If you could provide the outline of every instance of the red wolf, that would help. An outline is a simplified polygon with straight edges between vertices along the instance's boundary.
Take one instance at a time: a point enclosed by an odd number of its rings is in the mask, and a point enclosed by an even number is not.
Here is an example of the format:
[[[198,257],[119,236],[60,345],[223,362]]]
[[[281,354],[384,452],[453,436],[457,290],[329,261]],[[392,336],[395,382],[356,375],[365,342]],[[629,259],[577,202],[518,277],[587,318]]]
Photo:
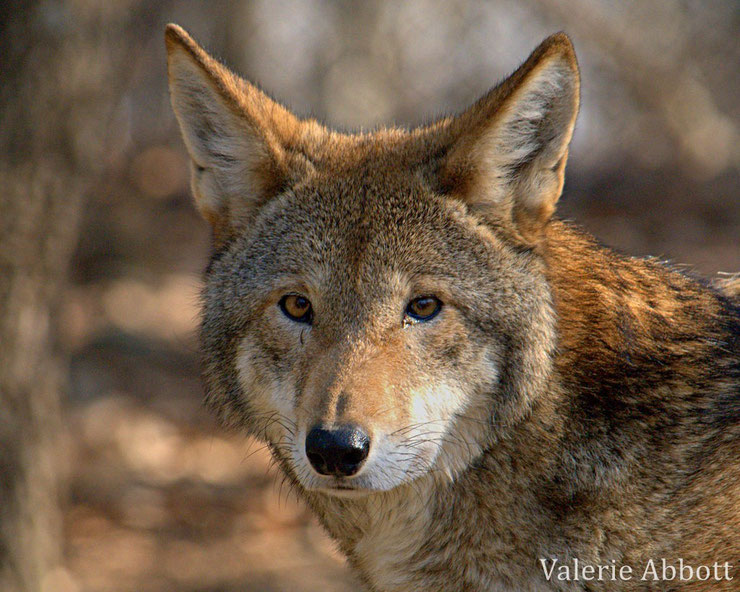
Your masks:
[[[169,25],[166,34],[172,103],[192,162],[192,186],[198,208],[214,230],[214,251],[205,275],[201,335],[207,402],[224,421],[262,439],[370,591],[657,590],[727,591],[740,589],[740,323],[736,298],[655,261],[620,256],[571,225],[553,219],[579,104],[579,73],[571,41],[562,33],[547,38],[515,73],[462,113],[416,129],[383,129],[370,133],[342,134],[296,116],[210,57],[180,27]]]

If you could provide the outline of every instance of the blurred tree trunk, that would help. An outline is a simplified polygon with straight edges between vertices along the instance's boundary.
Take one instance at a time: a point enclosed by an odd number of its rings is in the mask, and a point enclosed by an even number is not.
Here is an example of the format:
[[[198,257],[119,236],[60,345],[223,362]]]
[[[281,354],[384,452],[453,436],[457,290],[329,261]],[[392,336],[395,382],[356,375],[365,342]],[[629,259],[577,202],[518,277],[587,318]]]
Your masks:
[[[78,222],[85,193],[100,170],[105,157],[104,142],[106,127],[114,103],[117,57],[110,25],[115,3],[88,1],[15,1],[0,3],[0,205],[0,589],[4,592],[37,592],[57,589],[62,542],[60,500],[63,496],[65,454],[60,398],[65,366],[55,341],[56,310],[77,236]]]

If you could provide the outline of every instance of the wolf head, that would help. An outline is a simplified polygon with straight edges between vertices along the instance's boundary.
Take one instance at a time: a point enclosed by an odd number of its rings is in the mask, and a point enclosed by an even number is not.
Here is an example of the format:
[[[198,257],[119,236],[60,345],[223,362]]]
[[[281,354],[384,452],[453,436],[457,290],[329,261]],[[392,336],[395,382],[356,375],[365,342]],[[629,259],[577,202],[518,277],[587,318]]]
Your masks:
[[[212,59],[180,28],[171,24],[166,31],[171,98],[192,162],[192,187],[198,209],[214,228],[214,251],[205,279],[201,335],[207,400],[225,422],[240,426],[268,443],[284,470],[306,490],[353,496],[388,490],[422,477],[451,479],[530,411],[548,381],[555,338],[552,304],[540,252],[550,216],[562,190],[564,169],[578,106],[579,80],[573,48],[564,33],[546,39],[517,71],[463,113],[415,130],[389,129],[354,135],[333,132],[314,121],[302,120]]]

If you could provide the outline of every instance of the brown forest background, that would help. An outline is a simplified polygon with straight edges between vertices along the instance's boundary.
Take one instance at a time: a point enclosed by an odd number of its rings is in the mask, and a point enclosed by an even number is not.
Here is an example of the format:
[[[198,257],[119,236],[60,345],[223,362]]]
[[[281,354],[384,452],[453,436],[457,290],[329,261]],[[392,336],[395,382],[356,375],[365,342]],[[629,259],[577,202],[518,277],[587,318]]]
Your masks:
[[[186,156],[167,97],[163,29],[169,21],[180,23],[217,56],[297,111],[343,129],[369,128],[384,123],[416,125],[442,113],[460,110],[518,65],[545,35],[563,29],[573,37],[583,72],[582,104],[559,215],[579,222],[604,242],[635,255],[658,255],[704,275],[740,270],[739,119],[740,8],[734,0],[612,2],[608,0],[427,0],[391,1],[267,0],[244,2],[45,0],[0,2],[0,422],[0,588],[9,592],[288,591],[349,591],[358,587],[337,553],[304,508],[282,487],[265,451],[239,434],[223,432],[201,408],[195,337],[199,275],[206,262],[210,236],[190,202]]]

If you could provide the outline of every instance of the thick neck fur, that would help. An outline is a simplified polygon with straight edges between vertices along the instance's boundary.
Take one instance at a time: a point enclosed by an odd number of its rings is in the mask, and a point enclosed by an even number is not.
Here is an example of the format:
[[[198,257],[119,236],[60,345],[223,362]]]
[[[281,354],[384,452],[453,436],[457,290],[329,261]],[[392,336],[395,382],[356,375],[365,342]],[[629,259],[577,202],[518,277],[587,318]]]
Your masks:
[[[542,250],[558,320],[558,341],[549,388],[511,435],[484,452],[452,484],[429,476],[393,491],[354,500],[307,494],[307,500],[372,590],[545,590],[564,585],[544,580],[539,558],[641,564],[651,557],[691,557],[708,561],[722,558],[704,557],[673,518],[718,501],[707,499],[691,478],[699,467],[723,460],[715,458],[719,439],[727,440],[730,426],[738,426],[738,320],[732,303],[716,291],[654,261],[625,258],[597,245],[593,239],[561,222],[550,223]],[[705,541],[707,550],[733,544],[730,539]],[[631,589],[627,582],[615,582],[599,589]],[[731,512],[735,501],[725,499],[719,511]],[[581,589],[570,583],[564,589]]]
[[[590,237],[555,221],[550,228],[544,254],[558,319],[559,344],[555,364],[555,381],[565,394],[558,413],[578,430],[566,435],[571,446],[588,454],[581,466],[595,465],[613,472],[628,469],[643,456],[670,450],[676,441],[686,441],[686,430],[700,425],[705,439],[728,418],[717,394],[737,392],[738,370],[738,306],[715,290],[655,261],[624,257],[600,246]],[[593,487],[602,485],[594,472]]]

